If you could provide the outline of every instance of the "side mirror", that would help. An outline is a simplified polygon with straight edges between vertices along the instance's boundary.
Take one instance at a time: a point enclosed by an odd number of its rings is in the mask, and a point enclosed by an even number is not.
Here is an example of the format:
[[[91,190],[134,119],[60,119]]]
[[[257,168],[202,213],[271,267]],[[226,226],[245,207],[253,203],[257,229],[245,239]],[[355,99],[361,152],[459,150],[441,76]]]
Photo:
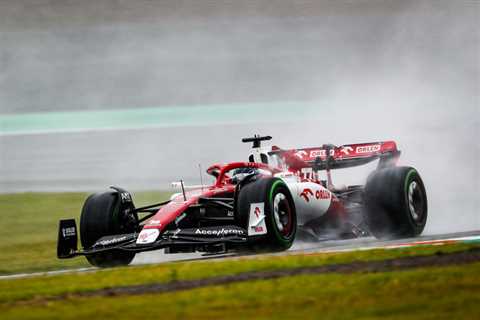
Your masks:
[[[221,166],[219,164],[215,164],[211,166],[206,170],[207,174],[211,175],[217,179],[220,173]]]

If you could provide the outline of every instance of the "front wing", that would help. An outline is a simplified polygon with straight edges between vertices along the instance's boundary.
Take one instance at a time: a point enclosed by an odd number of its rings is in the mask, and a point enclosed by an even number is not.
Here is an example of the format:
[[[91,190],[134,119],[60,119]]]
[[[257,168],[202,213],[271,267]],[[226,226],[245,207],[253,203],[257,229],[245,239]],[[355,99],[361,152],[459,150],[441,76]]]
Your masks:
[[[78,250],[78,234],[76,224],[74,219],[60,220],[59,227],[57,250],[57,257],[61,259],[71,258],[77,256],[86,256],[109,251],[118,251],[143,252],[166,248],[172,253],[177,252],[175,248],[217,248],[217,252],[219,247],[225,249],[227,244],[237,245],[247,243],[247,230],[234,225],[168,230],[159,235],[155,241],[146,244],[142,243],[136,243],[139,233],[123,234],[107,236],[98,239],[92,247],[82,250]]]

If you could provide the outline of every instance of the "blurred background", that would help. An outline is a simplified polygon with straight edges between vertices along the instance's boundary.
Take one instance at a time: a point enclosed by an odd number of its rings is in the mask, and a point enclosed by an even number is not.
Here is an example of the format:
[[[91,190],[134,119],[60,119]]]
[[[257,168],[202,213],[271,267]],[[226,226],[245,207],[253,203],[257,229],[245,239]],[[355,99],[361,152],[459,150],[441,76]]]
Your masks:
[[[193,185],[199,182],[198,164],[205,168],[215,162],[246,160],[249,147],[239,140],[256,133],[273,135],[273,143],[285,148],[316,146],[326,143],[340,144],[394,139],[403,153],[402,164],[415,166],[423,176],[429,197],[430,217],[426,232],[431,233],[479,229],[480,159],[479,127],[480,117],[480,2],[475,0],[395,1],[391,0],[325,1],[217,1],[195,0],[186,1],[108,0],[86,1],[62,0],[0,0],[0,193],[35,191],[99,191],[113,184],[132,190],[169,190],[169,182],[182,178]],[[339,183],[362,183],[371,167],[335,172],[334,177]]]

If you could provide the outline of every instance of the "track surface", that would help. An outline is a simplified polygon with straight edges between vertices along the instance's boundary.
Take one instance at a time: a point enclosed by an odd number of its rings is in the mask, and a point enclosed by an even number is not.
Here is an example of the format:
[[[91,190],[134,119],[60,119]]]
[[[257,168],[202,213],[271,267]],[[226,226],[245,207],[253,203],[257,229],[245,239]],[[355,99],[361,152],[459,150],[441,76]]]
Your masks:
[[[432,235],[426,235],[421,237],[398,240],[378,240],[374,238],[363,238],[347,240],[330,240],[315,242],[296,242],[290,250],[281,253],[269,254],[267,255],[283,255],[307,253],[338,252],[375,249],[382,248],[386,249],[404,247],[426,244],[435,244],[440,245],[455,242],[480,242],[480,230],[467,232]],[[189,254],[164,254],[162,249],[157,251],[137,254],[133,262],[134,265],[140,265],[162,263],[166,262],[211,259],[220,259],[240,257],[250,257],[254,258],[261,255],[237,255],[232,253],[228,254],[215,255]],[[25,274],[19,274],[4,276],[0,276],[0,280],[7,279],[23,278],[32,276],[53,275],[67,273],[75,273],[92,272],[99,269],[93,268],[83,268],[79,269],[70,269],[46,272],[41,272]]]
[[[480,231],[465,232],[434,235],[427,235],[415,238],[411,238],[398,240],[378,240],[372,237],[343,240],[328,240],[316,242],[295,242],[291,249],[285,252],[274,254],[278,255],[321,252],[336,252],[362,250],[381,248],[392,248],[415,245],[424,242],[428,243],[433,242],[437,242],[441,245],[443,240],[447,243],[454,241],[475,241],[476,238],[480,242]],[[163,254],[163,250],[143,253],[138,254],[132,264],[141,264],[158,263],[171,261],[194,260],[239,256],[234,254],[214,255],[188,254],[179,254],[167,255]]]

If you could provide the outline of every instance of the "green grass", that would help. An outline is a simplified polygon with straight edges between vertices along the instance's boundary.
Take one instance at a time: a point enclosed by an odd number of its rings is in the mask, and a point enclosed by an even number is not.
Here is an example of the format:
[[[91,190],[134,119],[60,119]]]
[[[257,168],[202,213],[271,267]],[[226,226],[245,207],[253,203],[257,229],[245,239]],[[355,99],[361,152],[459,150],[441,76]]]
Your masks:
[[[74,217],[78,220],[83,203],[88,194],[84,193],[24,193],[20,194],[10,194],[0,195],[0,253],[0,275],[14,273],[50,270],[89,266],[85,259],[57,260],[56,255],[56,248],[58,221],[62,218],[69,218]],[[164,200],[168,197],[168,193],[156,192],[144,192],[134,194],[134,198],[137,205],[141,205]]]
[[[460,266],[425,268],[399,272],[314,275],[315,276],[297,276],[272,280],[254,281],[202,288],[178,292],[130,296],[82,298],[72,296],[65,300],[42,301],[38,298],[29,302],[9,304],[0,304],[0,315],[2,319],[129,319],[141,317],[158,317],[168,319],[183,319],[187,318],[206,319],[388,319],[478,319],[480,315],[480,276],[480,263]]]
[[[391,250],[377,250],[343,253],[339,253],[280,256],[265,256],[234,258],[219,260],[210,260],[166,263],[155,265],[122,267],[110,269],[97,270],[93,272],[64,274],[48,276],[39,276],[31,278],[0,280],[0,303],[31,299],[35,297],[50,297],[65,294],[93,291],[101,288],[156,283],[165,283],[170,281],[200,279],[224,275],[229,275],[252,271],[263,271],[315,266],[338,263],[348,263],[352,261],[363,261],[380,260],[417,255],[431,255],[440,251],[445,252],[462,251],[472,246],[466,245],[450,245],[439,248],[432,246]]]
[[[74,294],[112,287],[207,278],[253,271],[275,270],[359,261],[380,260],[417,255],[430,255],[440,252],[462,251],[479,245],[474,243],[440,246],[427,246],[389,250],[375,250],[341,253],[276,256],[265,255],[261,256],[187,262],[176,262],[144,266],[133,266],[80,273],[73,273],[17,279],[0,280],[0,319],[69,319],[102,318],[129,319],[141,316],[181,319],[188,318],[210,319],[214,318],[245,319],[258,318],[305,319],[480,319],[480,263],[458,266],[422,268],[406,271],[377,273],[333,274],[288,277],[272,280],[251,281],[170,293],[112,297],[79,297]],[[23,194],[0,195],[0,251],[0,273],[5,274],[89,266],[84,259],[58,260],[55,255],[58,219],[70,217],[78,218],[86,193],[40,194],[27,193]],[[164,200],[168,194],[158,193],[139,193],[134,195],[137,205]],[[66,299],[50,300],[61,295],[67,295]]]

